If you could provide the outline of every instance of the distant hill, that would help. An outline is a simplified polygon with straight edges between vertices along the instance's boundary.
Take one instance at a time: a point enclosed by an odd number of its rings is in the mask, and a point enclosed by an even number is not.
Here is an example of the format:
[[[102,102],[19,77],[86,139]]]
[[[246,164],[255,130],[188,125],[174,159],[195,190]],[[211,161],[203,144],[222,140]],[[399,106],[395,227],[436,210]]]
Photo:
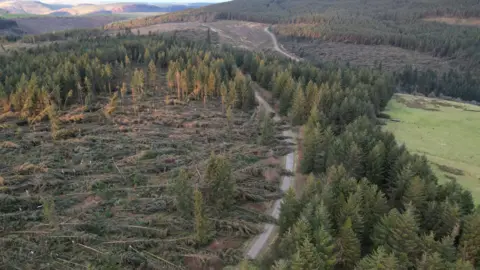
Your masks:
[[[60,4],[48,4],[38,1],[16,1],[0,1],[0,10],[4,10],[11,14],[30,14],[43,15],[66,16],[73,16],[99,14],[126,13],[132,13],[143,12],[141,13],[152,12],[156,13],[163,12],[174,12],[184,10],[190,8],[201,7],[209,4],[207,3],[183,4],[165,4],[159,5],[140,3],[124,3],[102,4],[82,4],[78,5]]]
[[[53,6],[43,3],[39,1],[6,1],[4,2],[0,2],[0,9],[4,9],[5,10],[12,14],[47,14],[53,11],[55,6],[56,5]]]

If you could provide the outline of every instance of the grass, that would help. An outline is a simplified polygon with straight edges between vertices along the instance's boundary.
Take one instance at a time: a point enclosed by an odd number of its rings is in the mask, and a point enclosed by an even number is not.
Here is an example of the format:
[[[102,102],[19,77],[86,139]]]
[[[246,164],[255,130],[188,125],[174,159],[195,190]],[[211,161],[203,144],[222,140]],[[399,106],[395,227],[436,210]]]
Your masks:
[[[406,144],[409,150],[416,153],[425,155],[429,160],[441,183],[454,179],[471,191],[476,203],[480,203],[480,155],[477,151],[480,147],[480,107],[468,104],[408,95],[396,94],[388,105],[386,112],[394,121],[388,121],[385,129],[394,133],[398,141]]]

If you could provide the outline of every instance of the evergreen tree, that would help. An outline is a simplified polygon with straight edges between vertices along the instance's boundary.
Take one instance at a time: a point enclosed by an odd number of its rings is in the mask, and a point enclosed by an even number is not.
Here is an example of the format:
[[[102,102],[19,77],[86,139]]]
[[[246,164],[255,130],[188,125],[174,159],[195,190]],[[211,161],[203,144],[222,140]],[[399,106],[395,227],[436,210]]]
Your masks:
[[[384,248],[381,246],[374,251],[374,252],[369,255],[365,257],[356,265],[355,270],[395,270],[406,269],[400,266],[398,261],[394,254],[386,252]]]
[[[231,174],[231,167],[229,163],[225,157],[217,156],[212,153],[207,165],[205,180],[209,188],[208,200],[216,206],[218,210],[223,210],[227,209],[232,206],[235,201],[235,181]]]
[[[459,255],[463,260],[471,262],[473,266],[477,266],[480,262],[480,230],[477,228],[480,228],[480,215],[478,211],[464,218],[464,224],[462,233],[460,238],[459,247]]]
[[[209,238],[208,233],[209,235],[208,221],[204,212],[203,199],[202,193],[197,189],[195,189],[194,194],[194,205],[195,227],[195,238],[198,245],[204,245],[208,242]]]
[[[260,116],[260,135],[259,133],[258,143],[264,145],[269,145],[274,142],[275,139],[274,134],[275,130],[274,129],[274,124],[273,120],[265,111],[261,111]]]
[[[420,270],[445,270],[449,269],[447,265],[443,259],[441,258],[440,254],[435,252],[436,253],[431,254],[423,253],[422,257],[418,263],[417,264],[415,269]]]
[[[193,194],[193,187],[190,181],[190,175],[186,170],[182,169],[179,174],[179,176],[172,181],[169,186],[169,190],[171,194],[175,197],[175,204],[178,211],[184,216],[189,216],[192,214],[193,206],[193,200],[192,202]]]
[[[292,257],[292,270],[315,269],[325,269],[319,266],[325,264],[321,260],[316,251],[314,245],[310,241],[309,237],[306,237],[303,242],[299,247],[296,254]]]
[[[148,66],[148,77],[149,87],[152,91],[156,86],[157,72],[156,66],[153,60],[150,60],[150,62]]]
[[[283,234],[295,223],[299,213],[299,205],[293,188],[290,188],[286,193],[282,201],[280,211],[280,215],[278,221],[279,226],[280,234]]]
[[[406,211],[401,215],[396,209],[392,209],[387,215],[383,217],[380,221],[374,228],[372,235],[372,240],[375,247],[383,246],[387,252],[395,252],[402,264],[409,265],[414,263],[419,256],[419,240],[418,233],[419,229],[415,220],[414,207],[408,206]]]
[[[322,226],[316,230],[314,234],[314,238],[316,249],[317,255],[319,258],[319,263],[318,268],[328,270],[333,268],[336,262],[335,245],[334,240],[328,231]]]
[[[291,117],[292,119],[292,124],[295,125],[303,125],[306,120],[308,111],[306,111],[307,105],[304,92],[300,84],[299,84],[295,93],[294,100],[293,98],[292,113]]]
[[[352,269],[356,263],[360,260],[361,256],[361,249],[360,242],[352,228],[352,221],[348,218],[340,229],[337,239],[337,244],[336,244],[338,251],[338,255],[337,260],[339,264],[348,269]]]

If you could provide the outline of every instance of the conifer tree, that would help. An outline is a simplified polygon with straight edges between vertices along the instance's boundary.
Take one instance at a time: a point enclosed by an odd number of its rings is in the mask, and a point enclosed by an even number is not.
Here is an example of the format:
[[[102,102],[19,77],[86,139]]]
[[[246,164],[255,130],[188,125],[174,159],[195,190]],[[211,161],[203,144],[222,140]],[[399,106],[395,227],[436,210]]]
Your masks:
[[[407,204],[411,203],[419,213],[423,213],[426,209],[426,203],[425,186],[424,181],[417,176],[418,177],[415,177],[409,182],[405,192],[402,199],[404,205],[409,205]]]
[[[150,62],[148,65],[148,78],[149,86],[150,90],[153,90],[156,86],[157,71],[156,66],[153,60],[150,60]]]
[[[420,255],[419,252],[420,247],[418,233],[419,229],[415,220],[415,216],[413,207],[409,205],[404,213],[400,214],[395,208],[391,210],[388,215],[384,216],[374,228],[372,235],[372,240],[375,247],[383,246],[387,252],[395,252],[402,264],[410,265],[414,263]]]
[[[258,143],[262,145],[267,145],[271,144],[274,140],[274,124],[272,119],[265,111],[261,111],[260,116],[260,135],[259,133]]]
[[[374,251],[374,252],[369,255],[365,257],[356,265],[355,270],[395,270],[406,269],[399,265],[397,258],[391,253],[386,252],[384,248],[381,246]]]
[[[184,216],[191,216],[193,208],[193,192],[194,192],[192,184],[190,181],[190,176],[186,170],[182,169],[179,174],[179,176],[172,181],[169,186],[169,191],[175,198],[175,204],[178,211]]]
[[[460,260],[457,260],[452,269],[457,270],[473,270],[475,269],[473,265],[468,261],[464,261],[463,259],[458,259]]]
[[[194,205],[195,227],[195,238],[198,245],[205,245],[208,241],[209,228],[208,227],[208,221],[205,214],[204,209],[203,203],[203,198],[202,194],[200,190],[196,189],[194,192]]]
[[[273,270],[288,270],[290,269],[289,262],[285,260],[281,259],[276,261],[275,261],[273,266],[272,269]]]
[[[337,239],[337,244],[336,244],[338,251],[338,255],[337,259],[338,263],[347,269],[352,269],[356,263],[360,260],[361,256],[361,247],[360,242],[352,228],[352,221],[348,218],[340,229]]]
[[[278,223],[279,223],[280,234],[284,233],[295,223],[299,213],[299,205],[293,188],[290,188],[286,193],[282,201],[280,210],[280,214]]]
[[[292,270],[315,269],[319,269],[319,266],[325,264],[321,260],[316,251],[314,245],[310,242],[310,238],[306,237],[303,242],[299,247],[296,254],[292,257]]]
[[[314,232],[314,241],[316,248],[317,255],[319,258],[319,269],[323,269],[327,270],[332,269],[336,263],[335,244],[334,240],[328,231],[323,227],[325,226],[321,226]]]
[[[232,206],[235,201],[235,183],[234,179],[231,174],[231,167],[229,163],[225,157],[217,156],[212,153],[207,165],[206,174],[205,179],[209,188],[208,200],[216,206],[218,210],[223,210],[227,209]]]
[[[304,124],[307,118],[307,113],[306,109],[307,107],[307,103],[305,99],[305,95],[303,89],[300,84],[299,84],[295,93],[295,95],[293,101],[292,109],[292,113],[291,117],[293,126],[294,125],[300,125]]]
[[[366,163],[367,164],[366,171],[366,177],[372,182],[380,186],[383,184],[384,163],[385,157],[385,147],[382,142],[378,142],[372,150],[368,153]]]
[[[415,268],[417,270],[446,270],[450,269],[448,268],[446,263],[441,257],[439,253],[436,252],[431,254],[425,253],[423,254],[421,258],[417,264]]]
[[[462,234],[460,238],[459,247],[459,255],[463,260],[468,261],[477,267],[480,263],[480,230],[477,228],[480,228],[480,215],[478,211],[464,218],[464,224]]]

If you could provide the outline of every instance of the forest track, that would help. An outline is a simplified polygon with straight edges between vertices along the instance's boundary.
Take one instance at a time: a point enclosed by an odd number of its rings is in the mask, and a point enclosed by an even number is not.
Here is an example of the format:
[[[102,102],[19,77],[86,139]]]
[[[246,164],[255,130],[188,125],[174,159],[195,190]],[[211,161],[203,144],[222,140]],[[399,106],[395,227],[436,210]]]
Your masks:
[[[264,251],[268,248],[271,241],[275,237],[278,232],[277,226],[274,224],[264,224],[264,231],[253,240],[248,249],[246,255],[250,259],[255,259]],[[297,134],[291,129],[287,129],[282,132],[282,136],[287,137],[286,141],[294,146],[294,151],[285,156],[285,162],[284,166],[285,170],[295,175],[296,162],[297,158],[296,151],[297,153],[297,146],[295,145]],[[274,122],[278,123],[281,122],[281,118],[276,113],[269,103],[261,96],[260,91],[255,90],[255,97],[260,107],[262,107],[266,112],[275,114],[273,118]],[[273,49],[280,53],[286,57],[295,61],[301,61],[303,60],[285,51],[279,47],[277,40],[274,34],[269,31],[268,26],[263,30],[271,37],[273,44]],[[280,187],[283,192],[286,192],[289,188],[294,187],[295,176],[283,176],[281,180]],[[278,219],[280,214],[280,210],[283,198],[275,201],[271,210],[270,214],[273,218]]]
[[[298,61],[302,61],[302,59],[297,57],[294,55],[287,52],[278,45],[278,42],[275,35],[271,32],[269,31],[269,27],[267,27],[263,29],[271,38],[273,42],[274,46],[274,49],[278,52],[291,59],[298,62]]]
[[[271,239],[276,235],[277,230],[275,229],[278,227],[274,224],[264,224],[264,231],[259,235],[258,235],[250,246],[247,252],[247,258],[254,259],[268,247],[269,241]],[[290,153],[285,156],[285,164],[284,166],[285,170],[294,174],[295,172],[295,162],[296,156],[295,151]],[[294,186],[295,176],[282,176],[280,187],[282,192],[286,192],[289,188]],[[256,90],[255,95],[256,99],[260,106],[268,113],[275,113],[272,107],[263,98]],[[280,214],[280,210],[283,199],[279,199],[274,202],[270,214],[273,218],[278,219]],[[282,136],[287,137],[286,141],[291,144],[295,143],[296,134],[290,129],[282,131]],[[275,123],[280,123],[281,119],[276,113],[273,119]]]

